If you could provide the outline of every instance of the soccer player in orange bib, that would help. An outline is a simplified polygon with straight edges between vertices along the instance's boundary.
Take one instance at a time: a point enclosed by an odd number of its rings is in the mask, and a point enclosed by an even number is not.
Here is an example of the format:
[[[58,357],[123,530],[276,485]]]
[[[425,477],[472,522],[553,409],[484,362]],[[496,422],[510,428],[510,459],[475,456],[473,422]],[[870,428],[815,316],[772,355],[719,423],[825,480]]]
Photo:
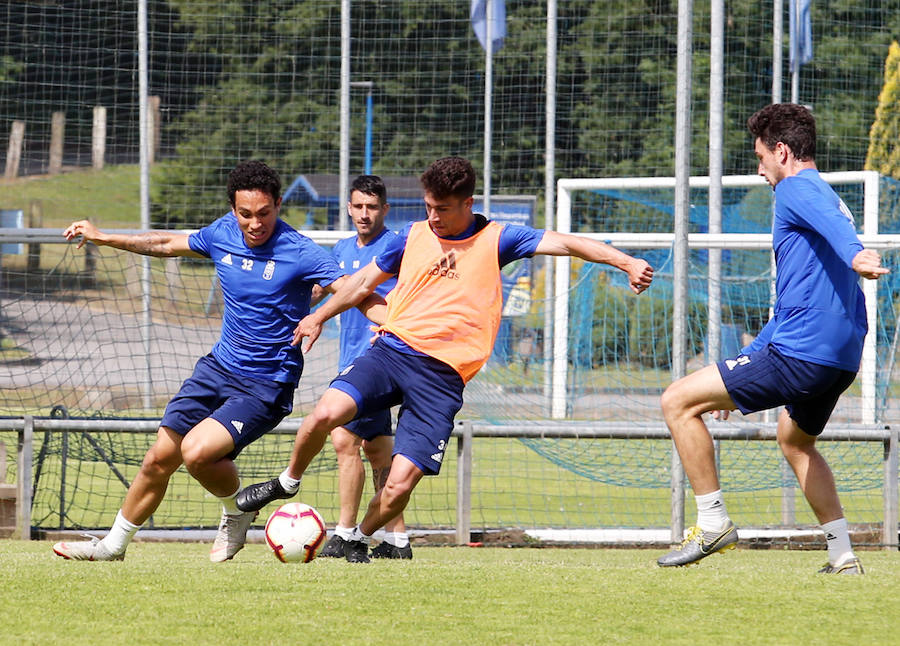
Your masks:
[[[335,378],[298,431],[289,466],[278,478],[246,487],[235,500],[239,510],[256,511],[274,500],[291,497],[297,492],[302,474],[323,447],[330,430],[368,412],[400,404],[391,469],[384,487],[372,498],[366,514],[344,545],[345,558],[351,562],[368,562],[368,540],[374,532],[405,509],[413,490],[424,475],[437,475],[461,404],[464,386],[488,360],[498,331],[502,307],[501,266],[535,254],[579,257],[587,261],[611,265],[627,273],[631,290],[640,295],[652,282],[653,270],[648,263],[603,243],[578,236],[492,222],[472,211],[476,176],[470,162],[460,157],[446,157],[433,162],[421,177],[428,219],[410,224],[380,256],[354,274],[322,307],[300,321],[295,331],[295,344],[307,337],[306,352],[317,339],[325,321],[368,297],[378,285],[397,274],[397,284],[388,299],[375,344]]]

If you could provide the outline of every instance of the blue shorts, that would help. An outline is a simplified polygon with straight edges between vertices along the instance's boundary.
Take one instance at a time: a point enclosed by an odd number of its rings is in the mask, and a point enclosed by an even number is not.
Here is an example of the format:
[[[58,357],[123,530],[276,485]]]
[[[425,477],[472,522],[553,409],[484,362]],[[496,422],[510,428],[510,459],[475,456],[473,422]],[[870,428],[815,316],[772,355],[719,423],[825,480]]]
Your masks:
[[[381,436],[390,436],[393,434],[391,417],[389,409],[383,409],[364,416],[358,416],[343,426],[348,430],[364,440],[371,440]]]
[[[744,414],[751,413],[784,405],[789,415],[805,433],[815,436],[822,432],[840,396],[855,379],[856,373],[791,357],[786,357],[770,344],[759,351],[718,362],[717,366],[729,395],[739,410]]]
[[[235,448],[227,457],[233,459],[248,445],[275,427],[292,409],[292,401],[295,384],[274,382],[232,373],[225,368],[211,354],[198,359],[193,373],[182,385],[180,390],[167,405],[160,425],[169,428],[183,437],[201,421],[207,418],[215,419],[226,428],[234,440]]]
[[[442,461],[454,424],[454,417],[462,407],[464,383],[459,374],[450,366],[429,356],[407,354],[392,348],[380,339],[332,381],[330,386],[351,396],[356,403],[359,417],[366,417],[400,403],[393,453],[402,455],[410,460],[427,475],[439,474]]]

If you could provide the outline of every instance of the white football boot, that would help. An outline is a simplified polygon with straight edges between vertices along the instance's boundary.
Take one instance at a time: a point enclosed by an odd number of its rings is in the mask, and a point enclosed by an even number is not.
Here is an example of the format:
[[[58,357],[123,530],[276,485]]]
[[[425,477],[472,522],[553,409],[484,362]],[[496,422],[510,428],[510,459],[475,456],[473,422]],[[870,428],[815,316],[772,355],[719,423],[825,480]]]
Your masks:
[[[210,561],[215,562],[222,562],[232,559],[244,546],[248,529],[259,512],[245,512],[235,515],[230,515],[223,512],[217,534],[210,552]]]

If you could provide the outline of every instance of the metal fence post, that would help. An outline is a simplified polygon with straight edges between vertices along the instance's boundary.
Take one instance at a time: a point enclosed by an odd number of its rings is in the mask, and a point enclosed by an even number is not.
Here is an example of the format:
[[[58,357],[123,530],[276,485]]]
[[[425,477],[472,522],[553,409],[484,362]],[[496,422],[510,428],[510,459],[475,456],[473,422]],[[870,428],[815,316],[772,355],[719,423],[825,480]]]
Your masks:
[[[471,486],[472,464],[472,424],[464,421],[461,426],[461,432],[457,436],[457,493],[456,524],[456,544],[465,545],[471,541]]]
[[[894,550],[898,549],[898,433],[898,429],[890,429],[889,438],[884,441],[884,516],[882,538],[885,549]]]
[[[16,536],[22,540],[31,540],[32,479],[34,418],[30,415],[25,415],[23,428],[18,437],[17,456],[17,499],[18,503],[16,517]]]

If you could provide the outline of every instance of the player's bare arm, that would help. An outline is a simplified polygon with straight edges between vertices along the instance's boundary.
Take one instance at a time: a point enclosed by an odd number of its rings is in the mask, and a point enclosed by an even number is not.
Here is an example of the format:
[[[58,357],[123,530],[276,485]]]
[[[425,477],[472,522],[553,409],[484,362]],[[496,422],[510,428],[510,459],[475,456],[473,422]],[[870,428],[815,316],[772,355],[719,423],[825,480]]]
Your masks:
[[[535,252],[536,254],[561,256],[566,255],[578,257],[591,262],[606,264],[617,268],[627,273],[629,277],[629,285],[634,293],[639,294],[649,287],[653,278],[653,269],[645,260],[633,257],[605,243],[580,236],[569,234],[564,234],[552,231],[546,231]]]
[[[300,321],[294,331],[292,345],[297,346],[305,336],[308,340],[303,351],[308,352],[319,336],[321,332],[322,325],[328,320],[352,307],[360,305],[372,294],[377,286],[393,275],[380,270],[376,264],[373,262],[349,276],[343,276],[323,289],[333,294],[330,298],[320,307]],[[373,301],[370,305],[376,308],[373,312],[362,311],[368,318],[370,313],[377,316],[377,302]]]
[[[881,266],[881,261],[880,254],[874,250],[864,249],[853,258],[852,265],[853,270],[865,279],[877,279],[882,275],[889,273],[889,268]]]
[[[160,257],[188,256],[193,257],[202,257],[190,248],[188,241],[188,235],[163,231],[151,231],[135,234],[121,234],[107,233],[100,230],[88,220],[75,221],[64,230],[63,235],[69,242],[77,237],[81,238],[76,248],[81,248],[87,241],[99,246],[109,246],[114,248],[144,255]]]
[[[386,317],[386,302],[384,298],[375,292],[374,292],[356,306],[370,321],[379,325],[383,324]],[[318,305],[326,296],[329,293],[317,283],[312,289],[310,308]]]

